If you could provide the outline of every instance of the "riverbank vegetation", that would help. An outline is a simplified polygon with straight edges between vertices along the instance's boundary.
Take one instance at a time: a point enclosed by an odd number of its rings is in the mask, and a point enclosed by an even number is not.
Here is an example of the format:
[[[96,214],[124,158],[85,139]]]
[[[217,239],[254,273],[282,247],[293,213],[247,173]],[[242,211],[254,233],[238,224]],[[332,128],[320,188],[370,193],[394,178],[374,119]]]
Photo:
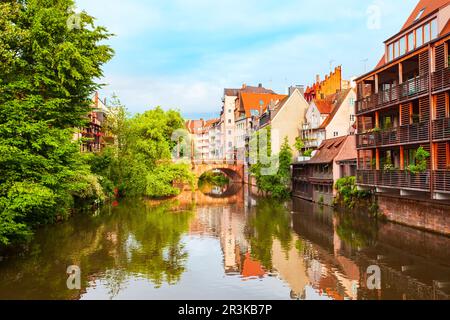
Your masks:
[[[179,195],[180,189],[174,186],[174,182],[187,183],[194,185],[194,177],[188,164],[176,164],[172,162],[172,151],[176,146],[176,142],[172,141],[172,133],[179,129],[184,128],[184,121],[179,112],[173,110],[165,111],[159,107],[131,117],[127,117],[127,113],[125,108],[116,97],[112,103],[110,112],[111,116],[107,123],[108,128],[116,136],[116,143],[109,146],[99,154],[90,155],[89,163],[93,172],[102,177],[104,188],[110,192],[113,187],[117,195],[122,197],[126,196],[130,197],[145,196],[155,198]]]
[[[114,97],[108,112],[105,130],[115,138],[115,142],[98,154],[80,154],[80,142],[74,139],[74,132],[87,126],[92,104],[91,96],[102,87],[94,80],[102,77],[102,66],[112,58],[114,53],[110,46],[102,44],[112,36],[105,28],[94,25],[94,18],[85,13],[73,13],[74,0],[47,1],[28,0],[24,1],[2,1],[0,5],[0,248],[29,240],[37,227],[66,219],[77,207],[101,203],[111,195],[161,197],[176,195],[180,190],[173,185],[176,181],[194,183],[188,164],[174,164],[171,160],[171,152],[175,145],[171,138],[172,132],[185,126],[179,111],[165,111],[158,107],[153,110],[130,117],[118,99]]]
[[[85,13],[77,14],[77,28],[69,28],[67,22],[75,13],[71,9],[74,4],[71,0],[49,1],[1,1],[0,6],[0,229],[0,246],[29,239],[35,227],[62,219],[68,216],[75,201],[104,197],[97,178],[79,156],[79,144],[73,142],[73,128],[82,127],[86,124],[86,116],[90,110],[90,95],[100,87],[93,79],[102,77],[101,67],[113,57],[113,50],[103,43],[111,36],[105,28],[94,25],[94,18]]]

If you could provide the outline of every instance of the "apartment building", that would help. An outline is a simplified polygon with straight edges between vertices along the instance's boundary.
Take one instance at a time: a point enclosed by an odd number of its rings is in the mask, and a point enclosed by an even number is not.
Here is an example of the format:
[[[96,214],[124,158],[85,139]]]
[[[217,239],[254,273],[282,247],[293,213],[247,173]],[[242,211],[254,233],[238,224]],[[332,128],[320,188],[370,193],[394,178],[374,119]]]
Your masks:
[[[385,53],[375,69],[357,79],[357,103],[356,101],[358,166],[357,180],[360,187],[375,189],[378,193],[419,198],[438,199],[450,199],[450,114],[449,105],[450,83],[449,53],[450,35],[450,0],[421,0],[413,11],[400,31],[385,41]],[[416,156],[420,146],[431,155],[426,160],[426,170],[412,171],[411,166],[417,165],[420,160]]]
[[[243,101],[247,101],[247,95],[256,94],[270,94],[274,95],[276,93],[271,90],[264,88],[261,83],[257,86],[248,86],[244,83],[240,89],[224,89],[224,96],[222,100],[223,104],[220,117],[221,123],[222,146],[223,150],[223,157],[227,159],[233,159],[238,157],[237,144],[242,145],[242,143],[239,139],[242,135],[242,131],[246,131],[246,128],[252,115],[257,115],[260,111],[261,113],[265,110],[259,110],[263,107],[259,103],[246,108]],[[239,132],[236,131],[238,127]]]

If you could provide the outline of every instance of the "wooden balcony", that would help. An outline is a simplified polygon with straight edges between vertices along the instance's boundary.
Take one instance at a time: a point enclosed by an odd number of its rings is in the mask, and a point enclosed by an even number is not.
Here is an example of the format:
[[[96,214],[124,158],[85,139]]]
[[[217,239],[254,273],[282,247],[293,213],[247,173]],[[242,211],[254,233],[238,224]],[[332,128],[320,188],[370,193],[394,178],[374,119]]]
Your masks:
[[[426,142],[429,141],[429,122],[422,122],[409,125],[402,126],[381,131],[377,132],[365,133],[357,135],[357,148],[368,148],[403,144],[410,143]]]
[[[324,181],[333,181],[333,173],[331,172],[323,172],[315,171],[311,173],[310,178],[311,181],[319,181],[317,182]]]
[[[438,171],[434,171],[434,191],[439,192],[450,193],[450,170],[436,170]]]
[[[440,91],[448,89],[450,89],[450,67],[437,71],[432,74],[432,87],[434,92],[436,91]]]
[[[433,121],[433,140],[443,140],[450,139],[450,118],[441,118],[443,119],[438,119]]]
[[[429,86],[429,75],[423,75],[406,81],[399,85],[395,86],[390,89],[373,94],[356,102],[356,111],[357,115],[367,112],[377,110],[387,106],[392,105],[412,99],[420,96],[428,92]]]
[[[430,179],[431,178],[430,171],[427,171],[422,173],[412,174],[409,171],[401,170],[384,171],[378,170],[358,170],[357,179],[358,184],[367,186],[380,187],[385,187],[399,189],[417,190],[424,191],[429,191],[431,186]]]

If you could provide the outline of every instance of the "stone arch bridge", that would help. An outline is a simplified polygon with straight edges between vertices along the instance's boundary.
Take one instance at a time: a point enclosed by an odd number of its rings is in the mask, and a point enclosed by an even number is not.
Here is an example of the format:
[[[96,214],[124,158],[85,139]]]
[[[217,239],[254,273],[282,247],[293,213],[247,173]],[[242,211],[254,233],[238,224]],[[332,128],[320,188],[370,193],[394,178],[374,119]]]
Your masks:
[[[212,171],[218,170],[224,173],[232,182],[237,183],[244,183],[244,164],[242,161],[230,160],[192,160],[192,170],[195,175],[197,179],[203,174],[207,172]]]

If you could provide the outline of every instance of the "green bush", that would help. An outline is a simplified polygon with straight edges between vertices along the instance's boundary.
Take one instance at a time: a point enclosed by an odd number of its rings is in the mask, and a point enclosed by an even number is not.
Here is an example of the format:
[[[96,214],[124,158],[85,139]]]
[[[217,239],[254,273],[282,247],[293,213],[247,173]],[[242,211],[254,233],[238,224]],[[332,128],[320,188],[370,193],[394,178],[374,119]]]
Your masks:
[[[356,176],[349,176],[340,179],[336,181],[335,188],[337,191],[337,195],[336,202],[341,203],[348,207],[353,208],[360,199],[366,199],[370,196],[370,192],[358,190],[356,183]]]

